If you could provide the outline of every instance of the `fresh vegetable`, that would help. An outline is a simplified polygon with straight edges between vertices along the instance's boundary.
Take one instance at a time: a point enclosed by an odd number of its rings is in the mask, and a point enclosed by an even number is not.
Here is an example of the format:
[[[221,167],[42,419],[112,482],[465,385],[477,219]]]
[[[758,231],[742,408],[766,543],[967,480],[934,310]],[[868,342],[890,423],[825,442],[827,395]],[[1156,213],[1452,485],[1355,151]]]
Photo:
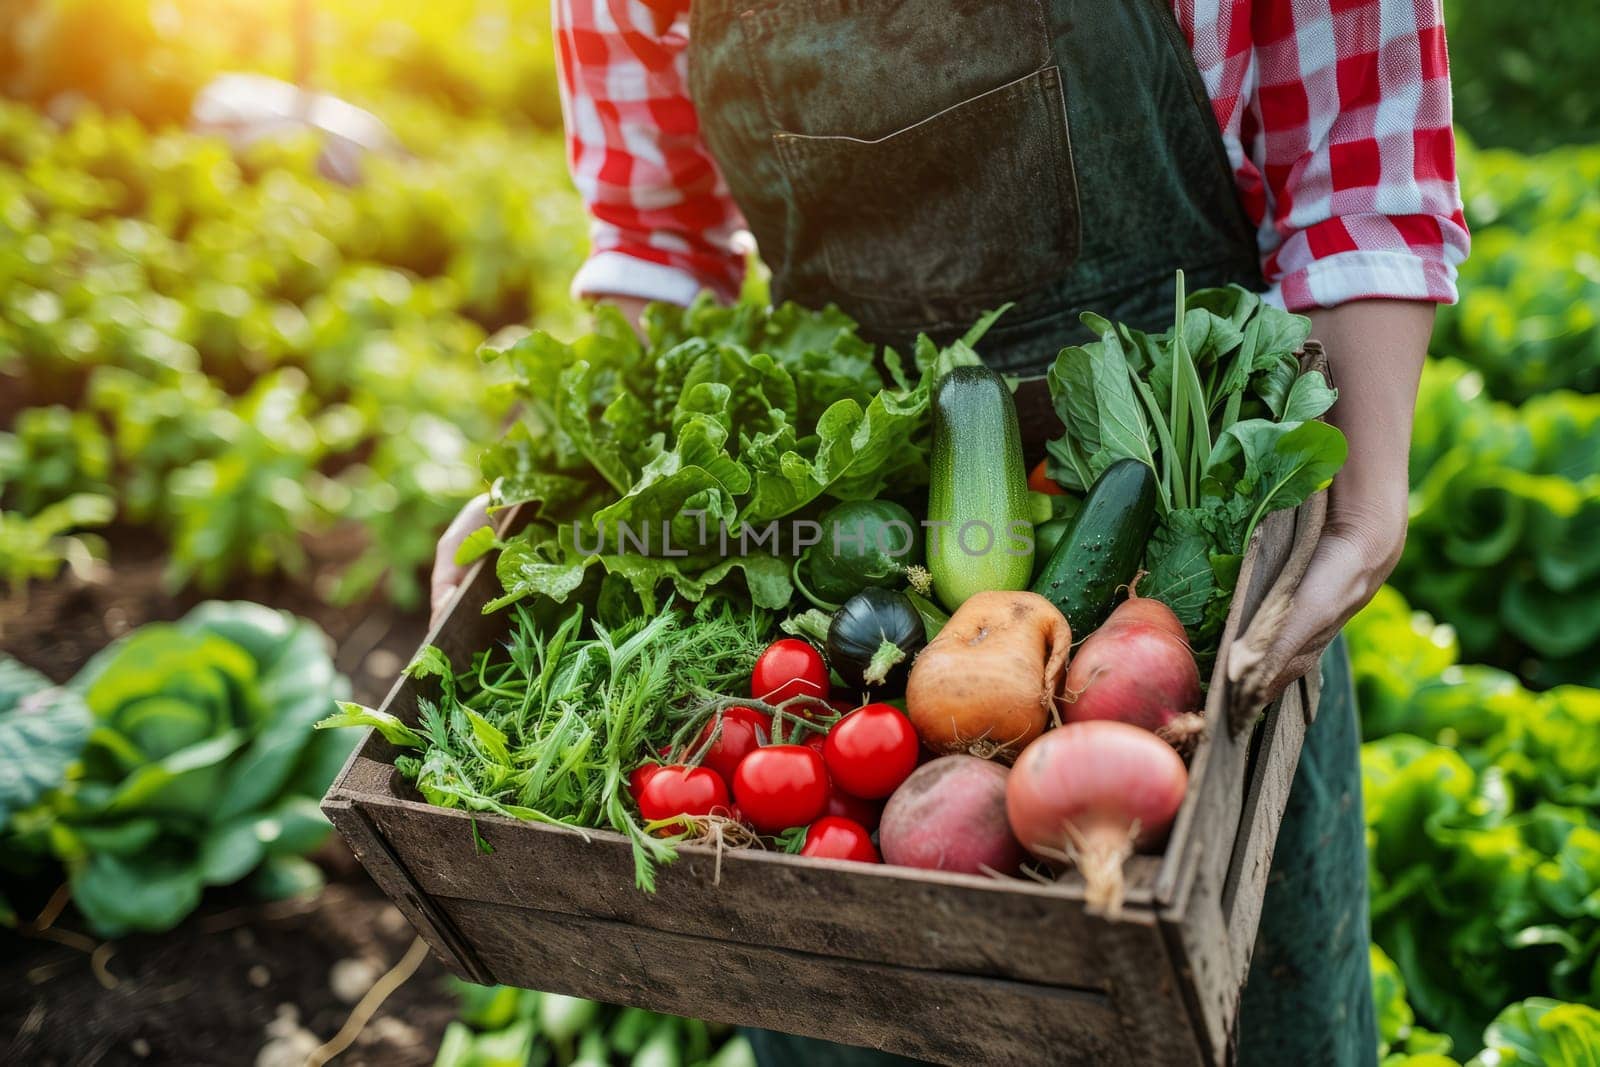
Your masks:
[[[575,826],[607,826],[630,837],[638,886],[653,888],[655,864],[676,858],[673,844],[645,832],[626,797],[628,775],[664,747],[697,735],[706,720],[706,694],[731,693],[744,686],[774,624],[765,613],[716,595],[691,608],[673,608],[652,617],[637,616],[615,629],[590,620],[582,609],[559,611],[547,622],[520,604],[510,613],[504,644],[479,653],[458,672],[438,648],[425,647],[407,670],[413,677],[437,679],[440,695],[414,729],[381,712],[349,703],[319,727],[371,726],[405,752],[395,764],[429,802],[450,807]]]
[[[1062,350],[1049,374],[1049,388],[1067,432],[1048,445],[1052,478],[1070,491],[1086,491],[1113,463],[1132,458],[1156,474],[1159,518],[1146,550],[1146,592],[1173,607],[1203,659],[1214,655],[1247,543],[1266,513],[1297,506],[1328,483],[1344,461],[1348,445],[1338,429],[1318,420],[1337,397],[1320,372],[1300,372],[1297,355],[1309,332],[1309,320],[1266,305],[1258,295],[1236,286],[1185,294],[1180,273],[1176,290],[1174,326],[1164,334],[1149,335],[1091,314],[1082,318],[1099,340]]]
[[[852,597],[833,615],[828,628],[826,643],[827,662],[849,688],[857,692],[871,690],[894,694],[902,691],[910,670],[911,660],[926,644],[926,629],[921,614],[907,596],[890,590],[870,588]]]
[[[329,829],[317,802],[350,750],[352,738],[315,735],[310,726],[333,709],[346,684],[335,669],[328,640],[313,624],[251,602],[203,602],[178,621],[144,626],[99,652],[63,690],[8,659],[0,658],[0,830],[8,864],[22,852],[51,854],[66,866],[73,902],[95,931],[107,937],[173,928],[196,907],[205,888],[244,881],[260,896],[291,896],[320,887],[321,872],[303,856],[321,843]]]
[[[1011,830],[1006,811],[1006,785],[1010,771],[999,764],[967,755],[942,756],[918,768],[889,799],[879,829],[879,838],[886,863],[968,873],[1014,873],[1025,856]]]
[[[1032,569],[1033,550],[1025,474],[1015,406],[1003,379],[985,367],[956,367],[936,387],[933,408],[933,445],[930,460],[928,507],[929,526],[928,565],[937,599],[953,612],[977,592],[1026,589]]]
[[[138,1],[80,10],[63,4],[0,4],[0,52],[9,94],[19,86],[20,64],[55,74],[28,96],[100,99],[61,123],[10,98],[0,99],[0,203],[31,205],[0,223],[0,365],[7,405],[0,453],[0,578],[46,577],[65,563],[81,572],[103,544],[94,534],[71,532],[116,521],[138,527],[187,599],[259,573],[298,579],[295,598],[359,599],[374,589],[401,608],[417,605],[441,527],[480,486],[476,458],[511,408],[473,351],[489,333],[514,320],[569,331],[580,319],[562,279],[582,261],[583,223],[556,137],[490,122],[460,123],[441,100],[382,85],[323,66],[329,91],[383,99],[383,118],[404,130],[405,160],[368,155],[360,165],[367,179],[346,187],[317,172],[316,148],[272,138],[236,155],[215,134],[185,131],[193,93],[221,70],[252,69],[242,52],[224,60],[210,31],[168,37],[173,50],[158,60],[132,42],[154,42],[149,7]],[[351,44],[374,39],[348,29],[353,8],[323,24],[329,51],[364,66],[385,49]],[[101,35],[107,59],[65,77],[64,46],[83,56],[85,27]],[[421,44],[436,71],[443,39],[451,16],[430,10]],[[309,572],[302,544],[332,537],[345,547]],[[549,116],[553,92],[519,95]],[[531,45],[529,69],[549,68]]]
[[[1064,495],[1066,491],[1050,478],[1048,471],[1048,460],[1042,460],[1029,471],[1027,485],[1029,490],[1051,496]]]
[[[773,730],[772,716],[753,708],[737,705],[723,710],[709,721],[688,750],[687,757],[716,772],[730,787],[735,770],[744,757],[771,739]]]
[[[1034,529],[1035,549],[1033,575],[1033,581],[1036,585],[1052,554],[1068,531],[1072,528],[1075,517],[1059,517],[1049,519],[1036,525]]]
[[[1533,692],[1502,670],[1457,662],[1461,652],[1452,629],[1413,609],[1388,587],[1346,627],[1362,713],[1363,808],[1370,841],[1373,936],[1403,971],[1410,1001],[1429,1027],[1447,1032],[1462,1055],[1477,1048],[1485,1029],[1506,1004],[1535,996],[1600,1004],[1600,917],[1587,905],[1600,890],[1600,745],[1600,691],[1571,685]]]
[[[827,806],[829,783],[823,759],[810,747],[791,745],[768,745],[748,755],[739,765],[734,778],[734,796],[747,822],[762,834],[774,834],[814,822]]]
[[[729,813],[730,798],[727,786],[719,774],[709,768],[680,765],[669,765],[660,768],[645,780],[639,792],[638,803],[641,817],[649,824],[683,815],[700,816]]]
[[[1187,785],[1187,770],[1174,748],[1146,730],[1116,721],[1071,722],[1047,733],[1022,753],[1007,782],[1006,807],[1011,828],[1026,850],[1052,863],[1076,865],[1086,883],[1086,904],[1093,911],[1114,919],[1120,916],[1123,896],[1123,863],[1135,849],[1151,849],[1163,841],[1183,801]]]
[[[1201,684],[1199,671],[1181,625],[1164,603],[1137,595],[1136,587],[1108,619],[1077,648],[1067,669],[1061,697],[1062,717],[1068,722],[1115,720],[1153,731],[1183,752],[1204,727],[1204,719],[1197,713],[1201,706]]]
[[[874,830],[879,826],[884,806],[882,802],[858,798],[843,791],[833,782],[823,815],[841,817],[859,824],[869,830]]]
[[[828,773],[835,786],[856,797],[871,800],[888,797],[916,768],[920,750],[917,733],[905,715],[889,705],[876,703],[854,710],[833,726],[826,736],[824,755]]]
[[[819,520],[821,541],[806,548],[796,561],[797,587],[819,606],[831,611],[865,589],[902,587],[907,581],[907,570],[923,563],[923,539],[921,525],[905,507],[888,500],[859,500],[842,502],[825,512]]]
[[[534,596],[565,602],[607,581],[628,611],[655,611],[669,591],[694,600],[724,586],[766,608],[786,609],[793,594],[790,537],[774,552],[779,520],[836,502],[916,492],[927,477],[931,384],[950,367],[979,362],[967,339],[941,350],[929,341],[916,343],[913,367],[892,354],[879,355],[837,308],[811,312],[794,305],[723,307],[708,297],[686,309],[657,305],[645,313],[643,341],[617,311],[602,307],[596,314],[596,332],[568,344],[541,332],[528,335],[496,354],[510,377],[524,417],[482,460],[498,504],[536,502],[537,521],[502,547],[496,564],[506,603]],[[625,543],[624,527],[650,548]],[[976,339],[988,325],[984,319],[968,335]]]
[[[750,685],[751,696],[766,703],[777,705],[798,697],[811,697],[826,701],[829,695],[828,670],[820,653],[808,642],[793,638],[785,638],[772,643],[757,659],[751,674]]]
[[[611,1067],[612,1063],[681,1062],[687,1067],[757,1067],[747,1041],[728,1027],[631,1008],[621,1008],[575,998],[504,986],[482,987],[452,979],[449,989],[461,1002],[458,1018],[448,1026],[433,1067],[526,1067],[543,1064],[547,1067]]]
[[[907,683],[907,714],[925,745],[938,753],[962,753],[1010,761],[1046,729],[1071,647],[1071,631],[1066,619],[1046,598],[1030,592],[980,592],[967,599],[934,641],[918,656]]]
[[[1469,659],[1516,672],[1540,688],[1569,682],[1600,687],[1600,554],[1592,550],[1600,524],[1600,395],[1555,392],[1514,407],[1490,399],[1478,375],[1452,360],[1429,360],[1420,386],[1412,459],[1412,514],[1405,550],[1391,580],[1409,599],[1453,625]]]
[[[1133,579],[1144,555],[1157,510],[1157,482],[1151,467],[1127,458],[1109,466],[1096,479],[1070,529],[1057,544],[1031,588],[1059,607],[1076,633],[1089,634],[1105,620],[1119,591]]]
[[[645,762],[628,774],[628,789],[630,797],[637,803],[644,787],[655,773],[662,769],[663,764],[652,762]]]
[[[836,859],[875,863],[882,861],[867,829],[861,825],[846,818],[826,815],[810,825],[800,855],[808,857]]]

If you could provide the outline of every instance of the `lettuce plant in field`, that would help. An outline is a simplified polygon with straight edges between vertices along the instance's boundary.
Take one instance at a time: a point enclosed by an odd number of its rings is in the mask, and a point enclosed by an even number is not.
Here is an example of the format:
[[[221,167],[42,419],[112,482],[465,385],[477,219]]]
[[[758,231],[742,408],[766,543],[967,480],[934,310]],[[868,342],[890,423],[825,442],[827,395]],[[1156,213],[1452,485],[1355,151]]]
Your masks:
[[[0,748],[0,816],[1,827],[19,852],[52,853],[67,866],[74,901],[96,931],[105,936],[172,928],[196,906],[205,887],[231,884],[249,876],[253,888],[270,898],[305,891],[320,885],[320,874],[302,855],[319,844],[329,829],[316,803],[351,746],[348,737],[314,733],[311,724],[331,711],[345,687],[329,656],[328,640],[313,624],[251,603],[207,602],[176,623],[147,625],[105,649],[70,683],[64,705],[86,728],[39,740],[40,723],[26,717],[27,702],[0,717],[0,735],[21,733],[27,743]],[[19,689],[44,683],[12,667]],[[24,791],[6,787],[31,775],[36,788]]]
[[[1467,657],[1510,669],[1542,685],[1600,682],[1594,652],[1600,648],[1600,553],[1593,548],[1600,529],[1600,396],[1561,392],[1540,396],[1518,408],[1489,400],[1478,375],[1451,361],[1434,361],[1424,373],[1413,453],[1410,537],[1393,583],[1418,605],[1452,623]]]
[[[1600,868],[1600,691],[1571,685],[1536,693],[1495,668],[1459,664],[1453,631],[1410,609],[1394,589],[1385,589],[1349,626],[1352,660],[1363,708],[1363,795],[1369,836],[1373,937],[1398,967],[1417,1019],[1448,1034],[1459,1051],[1470,1051],[1504,1005],[1525,1000],[1523,1017],[1547,1018],[1530,998],[1555,997],[1588,1008],[1556,1015],[1551,1025],[1572,1017],[1573,1032],[1581,1035],[1588,1019],[1600,1016]],[[1561,1041],[1600,1041],[1562,1031]],[[1483,1062],[1542,1063],[1532,1057]],[[1592,1064],[1582,1057],[1547,1061]],[[1594,1057],[1600,1045],[1579,1045]]]

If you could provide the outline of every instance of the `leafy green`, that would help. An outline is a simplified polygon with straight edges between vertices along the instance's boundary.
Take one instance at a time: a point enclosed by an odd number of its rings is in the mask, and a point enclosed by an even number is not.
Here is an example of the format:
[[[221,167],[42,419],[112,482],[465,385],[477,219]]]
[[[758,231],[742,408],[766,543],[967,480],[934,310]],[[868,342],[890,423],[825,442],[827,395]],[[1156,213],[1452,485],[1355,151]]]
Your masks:
[[[1600,1011],[1586,1005],[1557,1002],[1548,998],[1531,998],[1509,1006],[1499,1014],[1484,1034],[1485,1052],[1473,1060],[1474,1067],[1593,1067],[1600,1064]]]
[[[89,737],[92,719],[77,694],[52,686],[48,679],[8,656],[0,655],[0,836],[4,834],[12,815],[31,807],[59,785]]]
[[[13,593],[20,593],[28,581],[53,577],[64,563],[81,576],[87,576],[96,560],[105,556],[105,544],[99,536],[75,531],[109,523],[114,515],[114,502],[108,497],[89,494],[75,494],[47,506],[32,516],[0,509],[0,571]]]
[[[1409,609],[1399,594],[1386,588],[1348,627],[1352,664],[1363,709],[1363,793],[1369,835],[1373,936],[1399,967],[1418,1017],[1448,1032],[1458,1049],[1470,1049],[1502,1005],[1533,997],[1554,997],[1591,1005],[1600,1004],[1600,873],[1600,743],[1600,691],[1568,686],[1536,694],[1502,670],[1459,663],[1452,631]]]
[[[779,531],[778,520],[819,510],[830,501],[869,499],[913,490],[926,483],[929,389],[938,375],[951,366],[978,362],[971,346],[988,322],[943,351],[922,339],[908,369],[896,353],[884,353],[888,384],[875,364],[875,351],[836,308],[813,313],[790,305],[768,310],[747,303],[724,308],[705,298],[686,309],[657,305],[648,314],[642,343],[615,310],[600,309],[594,332],[567,345],[539,332],[487,356],[508,366],[524,411],[522,423],[484,456],[496,505],[531,504],[540,520],[504,545],[496,566],[506,593],[491,608],[535,596],[565,603],[588,582],[593,568],[624,581],[643,611],[653,610],[665,590],[696,601],[736,576],[758,606],[781,609],[791,599],[790,563],[794,551]]]
[[[1488,399],[1479,375],[1452,361],[1429,361],[1422,382],[1413,455],[1410,535],[1393,582],[1417,604],[1454,623],[1467,656],[1514,671],[1540,684],[1600,682],[1593,653],[1600,645],[1600,554],[1593,552],[1594,532],[1600,525],[1600,398],[1556,391],[1515,408]]]
[[[192,910],[205,886],[231,884],[268,865],[285,885],[309,886],[316,869],[297,861],[328,833],[316,803],[350,746],[344,738],[314,735],[312,725],[330,711],[344,684],[334,670],[325,637],[311,625],[285,613],[248,603],[206,602],[175,623],[145,626],[97,654],[64,691],[43,689],[0,718],[0,731],[34,747],[6,755],[23,760],[27,790],[16,789],[16,775],[2,775],[8,807],[19,793],[27,833],[46,839],[51,852],[67,864],[75,903],[98,933],[111,937],[132,930],[167,930]],[[38,682],[0,662],[0,690],[18,692]],[[27,704],[52,699],[49,749]]]
[[[631,839],[639,887],[653,889],[655,865],[676,858],[671,843],[645,832],[626,796],[626,774],[671,741],[681,742],[725,693],[744,689],[754,662],[770,638],[774,620],[764,612],[714,596],[691,609],[671,606],[652,616],[635,615],[613,629],[595,621],[588,637],[582,607],[569,608],[552,623],[542,623],[525,605],[516,606],[503,648],[479,652],[465,668],[456,672],[439,649],[426,647],[408,670],[414,677],[438,679],[440,699],[420,702],[420,722],[411,729],[384,713],[347,704],[317,727],[371,726],[396,745],[418,754],[401,756],[396,764],[429,802],[443,806],[578,827],[608,826]]]
[[[1051,477],[1069,490],[1083,491],[1113,462],[1130,457],[1149,466],[1159,476],[1160,516],[1149,546],[1141,591],[1172,606],[1202,655],[1209,653],[1222,628],[1244,550],[1261,520],[1272,511],[1295,507],[1329,483],[1346,458],[1347,444],[1336,427],[1317,421],[1337,397],[1320,372],[1300,372],[1297,354],[1308,336],[1309,321],[1266,305],[1257,295],[1237,286],[1185,294],[1180,272],[1176,292],[1174,326],[1163,335],[1147,335],[1090,314],[1083,319],[1099,340],[1062,350],[1047,378],[1065,434],[1048,444]]]
[[[447,1026],[434,1067],[524,1067],[531,1062],[569,1067],[603,1067],[614,1062],[683,1064],[687,1067],[755,1067],[755,1058],[746,1039],[725,1026],[653,1013],[636,1008],[619,1008],[577,998],[503,986],[483,987],[452,980],[450,990],[460,1003],[458,1017]]]
[[[117,521],[145,526],[169,545],[171,585],[210,591],[251,573],[309,576],[307,540],[320,565],[315,593],[334,600],[360,599],[377,586],[403,607],[421,599],[420,566],[432,558],[438,531],[481,486],[473,443],[488,440],[507,417],[510,394],[494,389],[499,373],[473,356],[487,336],[515,323],[570,330],[579,320],[564,283],[583,255],[583,223],[554,132],[512,131],[494,123],[445,124],[449,101],[469,80],[427,97],[385,98],[384,116],[405,142],[404,159],[375,155],[363,161],[364,182],[347,188],[318,174],[318,144],[274,141],[236,156],[225,142],[170,126],[151,131],[125,115],[79,109],[61,126],[27,106],[0,98],[0,377],[25,405],[0,436],[0,574],[16,585],[54,575],[65,561],[82,574],[101,546],[75,529]],[[448,51],[456,68],[469,35],[412,1],[408,18],[369,19],[348,4],[322,28],[333,35],[383,36],[373,56],[409,39],[419,61]],[[27,24],[27,58],[0,50],[1,81],[59,47],[60,3],[23,3],[21,22],[0,14],[0,43]],[[96,24],[76,31],[105,45],[104,68],[123,71],[120,107],[151,102],[136,89],[155,75],[126,64],[139,45]],[[535,99],[555,117],[553,84],[547,92],[499,90],[521,112]],[[99,517],[64,524],[56,504],[96,499]],[[45,79],[76,100],[100,96],[93,86],[67,84],[73,63]],[[184,33],[159,36],[181,52],[205,20],[185,18]],[[323,73],[371,64],[353,51]],[[428,77],[404,61],[407,89]],[[412,38],[417,23],[434,26],[436,40]],[[13,84],[25,96],[45,83]],[[540,66],[517,62],[518,79]],[[170,72],[172,55],[151,60]]]

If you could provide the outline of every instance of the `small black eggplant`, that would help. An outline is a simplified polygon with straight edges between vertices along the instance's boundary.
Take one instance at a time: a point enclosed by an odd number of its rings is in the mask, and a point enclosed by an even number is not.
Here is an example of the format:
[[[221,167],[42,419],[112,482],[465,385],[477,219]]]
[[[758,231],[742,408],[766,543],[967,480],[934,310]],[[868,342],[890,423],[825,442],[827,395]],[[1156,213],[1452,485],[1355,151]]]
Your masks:
[[[829,664],[851,689],[872,691],[894,695],[903,691],[913,657],[927,644],[924,620],[910,599],[900,592],[870,586],[847,600],[832,617],[827,634],[826,648]]]

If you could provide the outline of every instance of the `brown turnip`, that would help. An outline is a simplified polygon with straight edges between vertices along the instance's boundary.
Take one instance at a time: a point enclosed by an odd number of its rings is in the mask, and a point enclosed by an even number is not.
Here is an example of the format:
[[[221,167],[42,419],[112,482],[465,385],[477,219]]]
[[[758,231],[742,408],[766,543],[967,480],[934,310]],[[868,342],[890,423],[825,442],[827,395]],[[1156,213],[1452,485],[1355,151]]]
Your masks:
[[[944,754],[967,754],[1009,762],[1045,729],[1070,651],[1071,631],[1066,619],[1050,601],[1032,592],[988,591],[970,596],[916,659],[906,687],[907,712],[925,746]]]

